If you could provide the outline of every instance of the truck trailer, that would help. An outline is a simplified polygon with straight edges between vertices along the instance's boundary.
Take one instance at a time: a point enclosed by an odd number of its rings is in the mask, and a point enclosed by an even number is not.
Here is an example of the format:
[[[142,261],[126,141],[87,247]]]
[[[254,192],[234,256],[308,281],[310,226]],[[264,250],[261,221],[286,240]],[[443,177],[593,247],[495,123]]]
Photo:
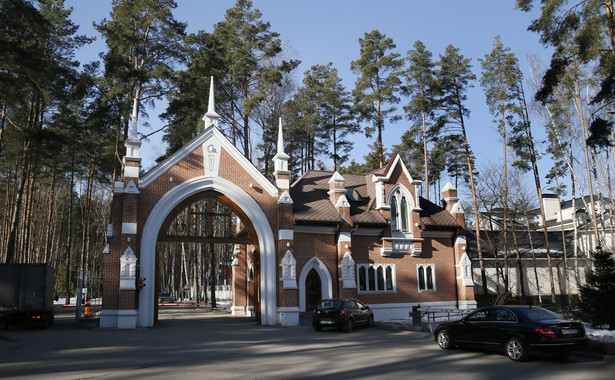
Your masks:
[[[46,264],[0,264],[0,327],[5,328],[12,324],[30,324],[44,327],[53,323],[54,315],[54,293],[55,269]]]

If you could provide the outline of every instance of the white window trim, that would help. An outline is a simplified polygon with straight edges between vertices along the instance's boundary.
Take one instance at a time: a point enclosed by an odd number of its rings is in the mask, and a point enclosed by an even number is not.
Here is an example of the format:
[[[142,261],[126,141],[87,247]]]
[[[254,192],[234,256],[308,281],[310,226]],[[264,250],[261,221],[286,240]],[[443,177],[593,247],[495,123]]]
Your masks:
[[[436,292],[437,290],[435,264],[417,264],[417,290],[422,293],[425,292]],[[427,289],[427,268],[431,268],[432,275],[433,289]],[[423,268],[425,275],[425,289],[421,289],[420,286],[420,278],[419,274],[420,272],[420,268]]]
[[[390,210],[391,218],[390,222],[392,226],[394,212],[401,216],[397,220],[397,225],[400,229],[402,218],[401,207],[402,199],[405,198],[406,202],[406,215],[405,215],[407,231],[403,231],[399,229],[391,231],[393,237],[412,238],[412,214],[411,214],[414,204],[414,199],[409,191],[401,184],[397,184],[390,190],[387,202],[389,208],[394,197],[395,199],[395,211],[391,206]]]
[[[356,272],[357,290],[357,294],[380,294],[385,293],[389,294],[397,292],[396,287],[396,269],[395,264],[357,264]],[[382,268],[383,274],[385,276],[383,280],[386,288],[386,271],[390,266],[391,272],[392,290],[381,289],[371,290],[361,290],[360,285],[360,268],[365,268],[366,274],[366,289],[369,283],[368,274],[369,269],[372,267],[377,275],[378,268]],[[378,279],[376,276],[375,282],[375,286],[378,287]]]

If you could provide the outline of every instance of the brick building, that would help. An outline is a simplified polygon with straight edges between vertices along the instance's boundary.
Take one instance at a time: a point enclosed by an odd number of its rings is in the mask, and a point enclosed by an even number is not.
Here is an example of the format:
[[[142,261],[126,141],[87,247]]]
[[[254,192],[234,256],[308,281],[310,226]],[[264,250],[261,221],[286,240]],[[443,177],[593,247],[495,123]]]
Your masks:
[[[215,112],[212,81],[204,131],[178,151],[140,178],[139,142],[135,122],[130,128],[122,180],[114,185],[111,220],[108,230],[109,248],[103,256],[103,303],[100,318],[101,327],[129,328],[153,326],[157,317],[156,279],[160,276],[157,255],[157,241],[189,241],[203,244],[230,243],[235,244],[232,283],[233,315],[255,315],[263,325],[295,325],[299,323],[299,313],[310,310],[319,299],[330,297],[356,297],[369,304],[378,320],[407,316],[413,305],[419,304],[433,308],[475,308],[470,262],[465,251],[464,213],[458,202],[456,189],[448,183],[443,190],[445,209],[420,197],[417,189],[420,181],[413,180],[398,154],[394,154],[387,166],[368,175],[341,174],[337,172],[309,171],[292,184],[288,164],[289,156],[284,152],[282,127],[280,123],[273,185],[217,129],[219,117]],[[225,234],[188,227],[188,233],[177,233],[173,226],[178,215],[196,204],[211,205],[214,201],[230,211],[239,222],[236,230]],[[223,218],[226,214],[214,213],[211,206],[203,206],[205,211],[190,214],[192,219]],[[149,286],[138,289],[134,281],[139,277],[146,278]]]

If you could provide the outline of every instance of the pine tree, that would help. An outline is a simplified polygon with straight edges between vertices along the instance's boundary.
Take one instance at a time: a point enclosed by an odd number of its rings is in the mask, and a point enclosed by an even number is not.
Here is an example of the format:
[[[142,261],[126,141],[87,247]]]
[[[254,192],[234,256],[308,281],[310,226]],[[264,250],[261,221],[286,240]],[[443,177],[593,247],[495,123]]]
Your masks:
[[[113,7],[109,19],[104,19],[99,23],[94,25],[107,44],[108,50],[104,55],[106,97],[112,100],[122,117],[117,125],[116,154],[118,162],[123,155],[120,151],[127,137],[131,120],[131,111],[135,106],[138,115],[144,112],[143,105],[151,105],[169,91],[170,81],[174,73],[174,66],[183,60],[183,41],[186,24],[176,21],[171,11],[178,6],[174,0],[144,0],[140,1],[120,0],[113,0]]]
[[[355,98],[355,106],[361,121],[366,121],[370,124],[365,129],[365,133],[368,138],[375,132],[377,133],[375,145],[375,151],[379,159],[379,165],[383,168],[385,159],[382,138],[386,120],[392,123],[399,120],[400,116],[396,114],[396,105],[400,100],[397,95],[400,89],[401,82],[400,78],[403,61],[398,53],[388,52],[396,47],[392,39],[375,29],[369,33],[365,33],[364,38],[359,38],[360,52],[360,58],[351,62],[351,70],[359,76],[356,81],[354,89],[352,93]]]
[[[586,274],[586,285],[580,287],[580,310],[583,319],[595,326],[605,324],[609,325],[609,330],[615,330],[615,298],[615,259],[612,252],[606,251],[592,253],[594,268]]]
[[[481,246],[478,203],[476,195],[472,154],[467,137],[465,120],[469,115],[469,110],[463,105],[467,98],[466,92],[471,86],[476,77],[471,70],[470,60],[459,54],[459,50],[451,45],[447,45],[444,55],[440,55],[440,68],[437,73],[442,95],[440,106],[442,113],[439,120],[452,135],[456,134],[463,145],[472,194],[474,211],[476,239],[480,265],[482,284],[484,294],[488,293],[485,269]]]
[[[519,108],[515,102],[516,86],[521,77],[517,59],[510,49],[502,44],[500,36],[496,36],[492,51],[481,60],[482,76],[480,82],[485,91],[486,101],[490,111],[494,118],[494,122],[502,138],[504,191],[503,198],[503,243],[505,266],[505,291],[508,292],[508,189],[507,132],[509,120],[519,117]]]
[[[428,125],[434,118],[434,112],[437,107],[437,97],[438,87],[435,76],[435,65],[432,61],[432,55],[421,41],[416,41],[413,50],[408,51],[407,59],[409,63],[409,67],[405,73],[406,80],[406,84],[403,88],[403,94],[412,96],[409,104],[404,107],[408,119],[415,123],[421,124],[421,136],[423,155],[423,162],[425,189],[425,198],[429,200],[429,187],[430,183],[429,168],[429,157],[428,143],[430,139],[434,139],[437,134],[432,127],[434,124]]]
[[[229,103],[220,108],[219,113],[231,123],[231,137],[234,143],[242,146],[245,156],[250,159],[252,142],[250,122],[254,111],[262,102],[269,86],[280,84],[284,74],[290,72],[297,67],[299,62],[291,60],[275,64],[273,60],[282,50],[281,43],[278,33],[270,31],[270,23],[262,20],[262,14],[258,9],[252,8],[252,0],[237,0],[236,4],[226,11],[225,19],[215,25],[213,33],[215,37],[222,45],[223,55],[222,59],[228,70],[227,76],[221,81],[222,89],[229,97]],[[237,141],[237,134],[242,138]]]

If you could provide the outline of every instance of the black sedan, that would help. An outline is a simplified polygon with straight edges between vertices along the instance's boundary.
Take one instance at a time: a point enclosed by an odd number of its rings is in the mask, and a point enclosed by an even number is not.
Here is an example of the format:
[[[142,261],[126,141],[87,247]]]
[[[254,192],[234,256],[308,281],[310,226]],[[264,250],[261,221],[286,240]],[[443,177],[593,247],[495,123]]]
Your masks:
[[[539,353],[545,353],[562,358],[567,357],[571,351],[589,343],[582,323],[566,320],[561,316],[545,309],[534,306],[493,306],[478,309],[460,320],[442,323],[434,330],[434,339],[442,349],[451,349],[456,346],[471,346],[495,350],[506,353],[511,360],[520,361],[527,359],[530,354]]]
[[[316,331],[320,331],[324,327],[333,327],[342,329],[348,332],[352,331],[353,327],[357,325],[366,325],[370,327],[374,326],[374,318],[372,310],[361,302],[355,299],[326,299],[319,302],[313,312],[312,323],[313,327]]]

